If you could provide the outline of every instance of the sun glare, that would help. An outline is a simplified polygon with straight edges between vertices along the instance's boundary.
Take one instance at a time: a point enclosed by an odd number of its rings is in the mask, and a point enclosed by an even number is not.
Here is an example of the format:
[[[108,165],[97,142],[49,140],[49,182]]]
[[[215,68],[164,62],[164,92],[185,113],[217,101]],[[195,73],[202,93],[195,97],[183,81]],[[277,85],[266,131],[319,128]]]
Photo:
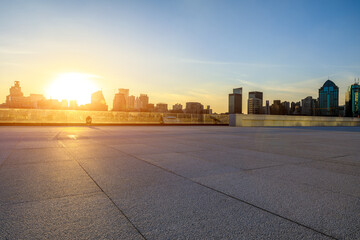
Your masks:
[[[52,83],[46,92],[49,98],[61,100],[65,99],[69,101],[72,100],[76,100],[79,105],[86,104],[91,102],[91,94],[98,90],[97,85],[92,80],[98,76],[88,74],[78,73],[64,73],[59,75]]]

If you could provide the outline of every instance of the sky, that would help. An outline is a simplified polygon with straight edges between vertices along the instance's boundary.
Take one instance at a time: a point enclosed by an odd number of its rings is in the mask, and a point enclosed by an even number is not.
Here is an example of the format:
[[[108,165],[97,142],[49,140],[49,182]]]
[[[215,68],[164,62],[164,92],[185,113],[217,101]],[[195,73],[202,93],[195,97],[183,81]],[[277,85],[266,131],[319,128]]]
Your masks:
[[[191,0],[138,1],[84,0],[73,1],[0,0],[0,102],[4,102],[13,81],[20,81],[24,94],[37,93],[44,94],[59,75],[66,73],[81,73],[91,77],[99,90],[103,90],[107,103],[111,106],[116,88],[130,88],[130,94],[148,93],[151,103],[168,102],[170,109],[173,104],[194,101],[211,106],[216,113],[228,111],[228,95],[234,88],[243,87],[244,112],[249,91],[264,91],[264,100],[299,101],[308,96],[318,97],[318,90],[329,77],[340,87],[340,104],[344,103],[345,91],[360,75],[360,1],[334,0],[273,0],[269,1]]]

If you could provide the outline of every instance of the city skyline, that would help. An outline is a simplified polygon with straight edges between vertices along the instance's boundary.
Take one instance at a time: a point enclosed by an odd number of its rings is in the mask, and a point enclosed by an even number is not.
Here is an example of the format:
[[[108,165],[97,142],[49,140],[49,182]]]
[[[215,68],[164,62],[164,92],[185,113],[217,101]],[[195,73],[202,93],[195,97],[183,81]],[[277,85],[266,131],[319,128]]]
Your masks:
[[[7,95],[4,103],[0,103],[0,109],[42,109],[65,110],[105,111],[124,112],[147,112],[170,113],[180,113],[203,114],[212,114],[212,110],[209,105],[204,105],[199,102],[186,102],[186,107],[185,109],[181,103],[175,103],[171,109],[169,104],[163,102],[153,103],[149,102],[149,95],[142,93],[138,96],[130,95],[130,89],[118,88],[118,92],[114,94],[112,106],[107,103],[103,94],[102,90],[94,91],[89,94],[90,101],[80,103],[74,98],[63,99],[49,98],[41,94],[31,93],[27,95],[23,93],[20,81],[15,81],[13,85],[9,89],[9,95]],[[75,85],[77,88],[68,90],[70,94],[75,93],[77,89],[83,87],[80,85]],[[88,97],[81,95],[81,98]],[[57,83],[53,86],[56,87]]]
[[[204,105],[196,101],[186,101],[186,108],[184,108],[184,113],[193,113],[210,114],[215,113],[220,114],[227,113],[260,114],[283,115],[293,114],[296,115],[313,115],[344,116],[351,117],[352,115],[357,116],[358,106],[358,90],[354,92],[349,91],[355,86],[358,88],[359,84],[360,78],[355,78],[353,84],[349,85],[345,93],[345,104],[341,105],[339,100],[339,88],[332,80],[328,79],[325,82],[318,90],[318,97],[308,96],[296,101],[283,100],[279,98],[273,100],[273,104],[269,106],[269,100],[263,99],[263,92],[259,91],[249,91],[249,96],[245,102],[242,100],[244,92],[242,87],[233,89],[233,93],[240,94],[240,98],[235,101],[233,94],[229,94],[228,108],[229,112],[213,112],[209,105]],[[130,93],[130,89],[118,88],[118,92],[115,92],[112,103],[106,101],[102,90],[89,91],[90,102],[77,102],[76,98],[67,98],[65,99],[48,97],[37,93],[30,93],[28,97],[23,93],[19,81],[15,81],[13,86],[9,88],[10,94],[6,96],[5,103],[0,104],[0,108],[24,108],[57,109],[82,110],[115,111],[122,111],[129,112],[133,111],[148,112],[169,112],[178,113],[182,112],[182,104],[178,102],[172,105],[167,103],[159,102],[155,104],[150,102],[148,94],[140,93],[138,97]],[[70,95],[76,96],[77,90],[83,87],[81,84],[76,84],[70,88],[61,89],[69,92]],[[60,85],[56,81],[50,90],[56,87],[65,87]],[[195,104],[196,111],[190,109],[194,108],[187,104]],[[348,112],[349,108],[353,108],[352,113]],[[80,95],[80,99],[88,96]],[[85,85],[87,79],[82,79]],[[247,108],[243,112],[244,104]],[[278,110],[272,109],[273,105]],[[353,103],[348,99],[352,98]],[[266,105],[264,105],[264,100],[266,100]],[[71,81],[71,78],[65,80]],[[178,110],[181,106],[181,111]]]
[[[0,239],[275,239],[360,239],[360,153],[360,0],[69,0],[0,0]]]
[[[56,78],[58,74],[74,72],[96,76],[94,80],[97,85],[101,86],[107,102],[111,103],[114,92],[119,86],[135,90],[134,94],[138,95],[142,92],[151,92],[154,102],[166,102],[170,105],[180,102],[191,101],[205,102],[211,105],[215,112],[227,112],[227,95],[230,89],[239,86],[244,87],[244,96],[250,91],[259,91],[266,92],[264,98],[273,101],[281,96],[281,100],[296,101],[308,95],[317,96],[317,90],[326,78],[332,79],[340,88],[340,104],[344,105],[345,91],[355,77],[360,77],[360,31],[356,24],[360,21],[358,11],[360,2],[354,1],[276,1],[272,2],[260,1],[230,1],[226,2],[206,1],[162,1],[155,3],[136,1],[131,3],[119,1],[110,1],[103,3],[96,1],[78,2],[70,1],[53,2],[45,1],[3,1],[0,13],[0,85],[7,86],[18,80],[22,82],[26,93],[35,92],[45,95],[46,89]],[[0,89],[0,96],[6,96],[8,87]],[[248,111],[245,104],[244,112]]]

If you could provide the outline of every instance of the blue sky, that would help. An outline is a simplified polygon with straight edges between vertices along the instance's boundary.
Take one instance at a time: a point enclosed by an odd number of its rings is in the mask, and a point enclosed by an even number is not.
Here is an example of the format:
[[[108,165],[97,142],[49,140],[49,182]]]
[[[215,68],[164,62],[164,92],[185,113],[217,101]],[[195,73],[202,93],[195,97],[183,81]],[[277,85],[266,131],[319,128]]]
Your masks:
[[[310,95],[316,98],[318,90],[329,76],[340,88],[342,104],[346,88],[353,83],[354,77],[360,77],[360,1],[304,1],[208,1],[193,0],[187,1],[11,1],[1,0],[0,19],[0,95],[4,99],[8,92],[8,88],[14,80],[21,80],[24,94],[35,93],[44,93],[44,88],[61,72],[77,72],[96,75],[99,88],[102,88],[110,105],[116,88],[130,88],[131,94],[148,93],[152,103],[165,102],[171,105],[178,102],[197,101],[210,105],[218,112],[227,112],[227,95],[236,87],[243,87],[246,92],[256,90],[264,91],[264,98],[271,101],[275,99],[297,101]]]

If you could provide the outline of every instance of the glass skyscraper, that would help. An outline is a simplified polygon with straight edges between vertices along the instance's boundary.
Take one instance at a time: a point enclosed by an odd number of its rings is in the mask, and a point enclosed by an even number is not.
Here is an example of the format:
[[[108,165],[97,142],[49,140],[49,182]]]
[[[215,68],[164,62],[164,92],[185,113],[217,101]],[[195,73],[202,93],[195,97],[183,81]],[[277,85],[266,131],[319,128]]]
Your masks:
[[[262,92],[254,91],[253,92],[249,92],[248,107],[248,114],[260,114],[262,113],[263,99],[263,94]]]
[[[234,89],[232,94],[229,94],[229,114],[242,114],[242,88],[236,88]]]
[[[339,108],[338,110],[339,104],[339,89],[333,81],[329,80],[327,80],[324,84],[319,90],[319,112],[321,116],[338,116],[339,114]]]
[[[357,82],[349,87],[346,97],[346,116],[353,117],[359,117],[360,115],[360,86]]]

